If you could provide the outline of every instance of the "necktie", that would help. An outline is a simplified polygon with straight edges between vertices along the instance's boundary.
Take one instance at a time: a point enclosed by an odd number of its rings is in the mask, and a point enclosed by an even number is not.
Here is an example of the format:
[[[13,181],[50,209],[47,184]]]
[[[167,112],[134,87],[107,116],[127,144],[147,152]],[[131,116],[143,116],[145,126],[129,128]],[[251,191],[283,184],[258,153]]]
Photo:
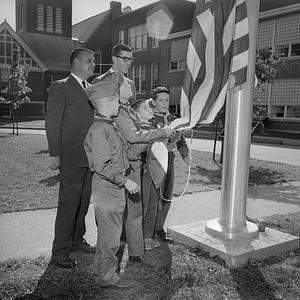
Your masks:
[[[82,81],[82,84],[85,89],[86,87],[86,82],[84,81]]]

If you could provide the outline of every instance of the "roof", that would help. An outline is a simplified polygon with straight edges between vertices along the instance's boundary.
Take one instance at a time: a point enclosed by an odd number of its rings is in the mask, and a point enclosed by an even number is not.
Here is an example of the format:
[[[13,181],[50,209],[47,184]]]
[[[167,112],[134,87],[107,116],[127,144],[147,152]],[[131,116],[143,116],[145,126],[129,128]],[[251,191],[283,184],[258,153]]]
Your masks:
[[[192,28],[192,23],[195,5],[195,2],[187,0],[161,0],[147,5],[127,13],[121,15],[115,20],[121,20],[124,18],[133,18],[143,14],[147,15],[147,13],[155,7],[162,4],[166,7],[173,16],[175,21],[178,20],[178,22],[174,22],[174,25],[170,33],[173,33],[184,30]],[[181,17],[184,16],[184,18]]]
[[[269,10],[278,8],[288,6],[288,5],[299,4],[299,0],[261,0],[260,3],[260,7],[259,11],[262,12],[267,11]]]
[[[82,21],[73,25],[72,26],[72,37],[75,38],[79,39],[79,41],[87,41],[89,38],[104,21],[109,15],[110,17],[111,10],[107,10],[107,11],[101,13]]]
[[[20,34],[21,36],[26,43],[39,58],[47,67],[48,70],[57,71],[70,71],[70,67],[69,60],[70,54],[73,48],[73,43],[71,39],[65,38],[60,38],[52,36],[40,35],[26,33]]]
[[[0,32],[5,29],[6,29],[10,34],[19,44],[31,57],[38,65],[44,72],[47,68],[46,66],[34,52],[32,48],[28,46],[28,45],[13,29],[7,22],[6,20],[0,24]]]

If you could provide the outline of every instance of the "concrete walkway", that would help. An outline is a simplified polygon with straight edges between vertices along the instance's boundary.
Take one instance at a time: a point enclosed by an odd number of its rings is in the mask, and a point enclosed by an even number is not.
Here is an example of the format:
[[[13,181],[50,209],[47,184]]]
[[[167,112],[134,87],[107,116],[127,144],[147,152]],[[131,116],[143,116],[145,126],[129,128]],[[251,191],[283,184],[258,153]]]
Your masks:
[[[10,258],[29,257],[36,257],[41,254],[50,255],[51,251],[51,246],[54,234],[53,232],[56,209],[51,209],[47,210],[40,210],[9,213],[0,214],[0,262]],[[249,187],[247,206],[247,213],[249,217],[259,219],[276,214],[286,214],[300,211],[300,181],[278,185],[272,185]],[[167,226],[181,225],[187,223],[212,219],[218,217],[220,201],[220,191],[202,192],[186,195],[179,199],[174,198],[166,223]],[[275,161],[300,166],[300,150],[295,149],[255,145],[251,145],[251,157],[264,160]],[[87,228],[86,240],[90,243],[95,245],[96,239],[96,228],[94,218],[93,208],[91,204],[86,218]],[[205,140],[192,140],[191,149],[212,152],[213,147],[213,141]],[[44,131],[38,130],[35,131],[29,130],[30,134],[45,134]],[[6,129],[0,129],[1,133]]]

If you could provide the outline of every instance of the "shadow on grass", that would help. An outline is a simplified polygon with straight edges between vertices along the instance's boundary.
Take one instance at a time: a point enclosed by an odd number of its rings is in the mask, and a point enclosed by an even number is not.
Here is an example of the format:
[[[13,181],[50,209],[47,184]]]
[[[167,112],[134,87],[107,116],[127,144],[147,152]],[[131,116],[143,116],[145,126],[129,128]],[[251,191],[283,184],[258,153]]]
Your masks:
[[[45,150],[41,150],[41,151],[34,153],[37,154],[48,154],[49,153],[49,149]]]
[[[279,183],[285,183],[289,180],[286,179],[284,174],[268,168],[259,167],[253,166],[249,166],[249,185],[262,185],[266,184],[267,185]],[[191,168],[191,175],[197,175],[197,174],[201,175],[201,178],[197,178],[197,176],[192,177],[190,180],[190,184],[198,184],[217,185],[221,185],[222,173],[222,169],[217,168],[215,169],[210,169],[197,165]]]
[[[96,300],[109,299],[113,300],[126,299],[171,299],[178,288],[184,284],[181,280],[172,281],[171,276],[172,255],[167,243],[162,243],[161,246],[146,252],[146,260],[150,264],[134,264],[127,261],[128,256],[124,258],[125,263],[121,269],[125,268],[124,276],[133,281],[137,284],[134,288],[126,290],[103,289],[98,285],[94,260],[94,255],[90,254],[73,253],[72,257],[78,259],[78,265],[73,269],[62,269],[49,264],[43,274],[38,281],[34,289],[31,293],[15,298],[20,300],[31,299],[78,299]]]
[[[232,279],[233,287],[239,296],[238,300],[239,299],[275,299],[274,290],[270,284],[268,283],[260,269],[260,264],[271,264],[280,262],[283,258],[279,256],[266,259],[260,262],[250,262],[246,265],[241,267],[231,269],[227,267],[225,261],[219,257],[215,256],[211,257],[209,253],[205,251],[200,247],[196,247],[189,250],[191,253],[199,258],[203,258],[214,262],[224,269],[227,269]]]
[[[262,199],[289,204],[299,205],[300,203],[300,185],[297,185],[292,182],[288,182],[290,183],[286,183],[278,185],[273,185],[267,186],[262,189],[262,188],[251,187],[248,192],[249,196],[250,197],[256,199]]]
[[[235,269],[230,270],[233,282],[235,283],[237,293],[240,295],[240,299],[276,299],[274,294],[274,290],[270,284],[266,280],[259,268],[256,264],[249,264],[247,266]]]
[[[40,180],[39,183],[45,185],[49,187],[51,187],[55,185],[59,182],[60,178],[60,174],[56,174],[58,175],[51,176],[45,179]]]

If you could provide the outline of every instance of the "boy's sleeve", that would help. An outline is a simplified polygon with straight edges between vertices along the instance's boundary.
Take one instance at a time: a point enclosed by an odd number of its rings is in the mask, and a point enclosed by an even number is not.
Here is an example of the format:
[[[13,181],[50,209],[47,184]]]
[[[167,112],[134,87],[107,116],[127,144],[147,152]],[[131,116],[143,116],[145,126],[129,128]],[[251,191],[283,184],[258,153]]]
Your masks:
[[[140,157],[141,153],[148,149],[148,147],[151,145],[147,143],[140,143],[138,144],[129,144],[127,151],[127,156],[129,160],[135,160],[140,159]]]
[[[123,109],[120,109],[119,115],[115,118],[115,122],[119,131],[122,135],[128,142],[132,144],[137,143],[147,143],[156,141],[167,137],[166,133],[164,129],[160,129],[147,131],[137,131],[137,129],[133,122],[128,115]]]
[[[120,187],[124,185],[127,180],[126,176],[119,173],[114,173],[112,166],[112,157],[111,153],[110,146],[107,139],[107,134],[104,128],[96,128],[92,140],[92,154],[93,158],[94,170],[97,174],[112,182]]]

